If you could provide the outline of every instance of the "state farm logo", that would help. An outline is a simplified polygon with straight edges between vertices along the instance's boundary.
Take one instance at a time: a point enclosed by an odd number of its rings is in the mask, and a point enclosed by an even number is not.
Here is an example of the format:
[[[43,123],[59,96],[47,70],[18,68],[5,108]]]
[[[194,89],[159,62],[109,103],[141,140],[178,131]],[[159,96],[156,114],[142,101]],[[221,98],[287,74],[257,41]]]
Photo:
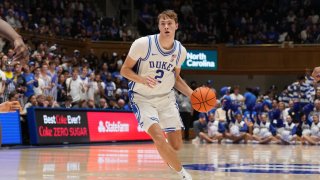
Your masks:
[[[130,125],[126,123],[122,123],[119,121],[116,122],[112,121],[113,122],[107,121],[103,122],[101,119],[99,122],[98,128],[98,132],[100,133],[117,132],[129,132]]]

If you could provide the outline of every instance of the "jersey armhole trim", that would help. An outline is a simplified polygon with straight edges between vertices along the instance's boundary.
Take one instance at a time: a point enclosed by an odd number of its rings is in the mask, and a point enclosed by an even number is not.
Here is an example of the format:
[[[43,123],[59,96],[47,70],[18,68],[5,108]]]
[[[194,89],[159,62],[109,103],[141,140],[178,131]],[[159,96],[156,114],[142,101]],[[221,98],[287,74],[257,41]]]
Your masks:
[[[176,62],[176,64],[177,66],[180,60],[181,50],[181,44],[179,42],[179,50]]]
[[[144,61],[148,60],[148,58],[150,55],[151,49],[151,45],[152,45],[150,36],[148,36],[148,51],[146,57],[144,58],[141,57],[140,60]]]

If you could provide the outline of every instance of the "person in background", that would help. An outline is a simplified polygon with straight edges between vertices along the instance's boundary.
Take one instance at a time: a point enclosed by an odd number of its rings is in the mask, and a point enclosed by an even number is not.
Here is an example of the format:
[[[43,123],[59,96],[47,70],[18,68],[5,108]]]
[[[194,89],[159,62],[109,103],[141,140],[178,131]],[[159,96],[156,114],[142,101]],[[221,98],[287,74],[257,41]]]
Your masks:
[[[53,96],[47,96],[46,99],[48,102],[48,107],[53,108],[57,108],[61,106],[56,102],[58,101],[55,101]]]
[[[105,109],[103,110],[108,109],[109,109],[109,106],[105,98],[100,98],[99,103],[97,106],[98,109]]]
[[[293,120],[291,116],[289,114],[286,118],[286,121],[284,123],[284,129],[281,134],[277,134],[277,139],[280,139],[282,144],[288,145],[289,144],[292,142],[297,140],[297,134],[296,136],[297,128],[297,127],[295,123],[293,123]]]
[[[305,143],[307,142],[308,143],[311,145],[317,145],[320,140],[320,130],[319,115],[315,113],[315,114],[312,115],[312,121],[313,121],[311,125],[311,135],[307,135],[307,134],[302,136],[302,142]]]
[[[30,69],[29,65],[25,64],[27,65],[24,65],[23,69],[21,70],[23,70],[23,74],[22,74],[26,82],[26,92],[24,94],[25,98],[28,99],[29,99],[29,97],[35,94],[34,90],[35,89],[33,88],[38,86],[38,82],[36,81],[35,80],[34,74],[31,71],[30,73]],[[25,102],[27,102],[26,100]]]
[[[227,132],[225,133],[225,137],[231,140],[232,140],[233,143],[238,143],[242,141],[244,141],[244,143],[247,143],[247,134],[248,128],[247,124],[243,121],[243,117],[241,113],[242,112],[237,111],[234,116],[230,121],[228,124],[229,124],[229,132]]]
[[[61,108],[71,108],[74,106],[72,104],[73,100],[71,95],[70,95],[66,96],[66,97],[63,104],[62,103]]]
[[[0,104],[3,103],[5,98],[4,95],[6,87],[6,76],[4,72],[0,69]]]
[[[267,113],[262,113],[260,116],[260,121],[256,121],[254,124],[254,126],[253,135],[248,138],[248,139],[257,141],[260,144],[266,144],[270,143],[273,140],[277,141],[277,139],[272,136],[277,133],[275,128],[270,121],[269,117]]]
[[[73,69],[72,73],[72,77],[71,77],[66,80],[67,91],[67,95],[71,95],[72,99],[73,99],[73,103],[76,104],[81,100],[81,94],[85,92],[84,84],[83,83],[80,79],[78,75],[79,73],[78,69]]]
[[[206,118],[206,114],[205,113],[201,113],[199,114],[199,118],[198,120],[193,122],[193,129],[195,133],[196,137],[196,138],[191,141],[194,143],[202,142],[204,141],[209,142],[213,142],[213,140],[207,135],[208,131],[208,126]]]
[[[189,140],[189,129],[191,125],[192,121],[192,113],[193,109],[192,109],[189,97],[187,97],[178,91],[174,91],[176,92],[177,103],[179,107],[179,110],[181,118],[183,122],[185,128],[184,131],[184,138],[185,140]]]
[[[243,106],[244,104],[244,100],[245,100],[243,95],[240,92],[240,87],[239,85],[235,85],[232,90],[233,90],[233,93],[230,94],[230,97],[233,102],[238,105]]]
[[[117,107],[118,110],[131,111],[131,109],[128,104],[126,104],[124,100],[120,98],[120,100],[119,98],[117,102],[118,108]]]
[[[65,76],[64,74],[60,74],[58,79],[57,86],[57,102],[61,104],[65,99],[67,95],[67,88],[65,80]]]

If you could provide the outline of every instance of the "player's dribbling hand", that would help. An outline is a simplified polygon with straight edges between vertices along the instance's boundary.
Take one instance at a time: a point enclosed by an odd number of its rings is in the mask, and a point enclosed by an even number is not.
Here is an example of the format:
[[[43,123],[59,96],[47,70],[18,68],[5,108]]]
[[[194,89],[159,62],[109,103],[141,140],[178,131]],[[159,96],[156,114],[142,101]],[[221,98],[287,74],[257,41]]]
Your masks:
[[[154,78],[150,76],[143,77],[144,81],[143,80],[143,84],[149,86],[147,87],[154,88],[155,87],[157,83],[156,79],[154,79]]]
[[[13,43],[14,45],[14,50],[15,54],[13,58],[14,63],[16,61],[20,61],[22,65],[26,64],[28,62],[26,62],[29,58],[28,59],[29,53],[27,46],[24,43],[21,37],[19,37],[15,39]]]
[[[319,67],[315,67],[313,71],[311,76],[313,77],[316,82],[320,81],[320,65]]]

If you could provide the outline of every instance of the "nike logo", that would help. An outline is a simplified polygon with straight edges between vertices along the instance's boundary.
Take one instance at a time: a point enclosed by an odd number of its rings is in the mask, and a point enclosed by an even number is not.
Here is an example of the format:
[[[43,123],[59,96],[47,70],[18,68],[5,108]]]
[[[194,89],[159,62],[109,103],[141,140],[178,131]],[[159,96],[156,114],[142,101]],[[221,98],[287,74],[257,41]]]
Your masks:
[[[152,56],[157,55],[156,53],[152,53]]]

